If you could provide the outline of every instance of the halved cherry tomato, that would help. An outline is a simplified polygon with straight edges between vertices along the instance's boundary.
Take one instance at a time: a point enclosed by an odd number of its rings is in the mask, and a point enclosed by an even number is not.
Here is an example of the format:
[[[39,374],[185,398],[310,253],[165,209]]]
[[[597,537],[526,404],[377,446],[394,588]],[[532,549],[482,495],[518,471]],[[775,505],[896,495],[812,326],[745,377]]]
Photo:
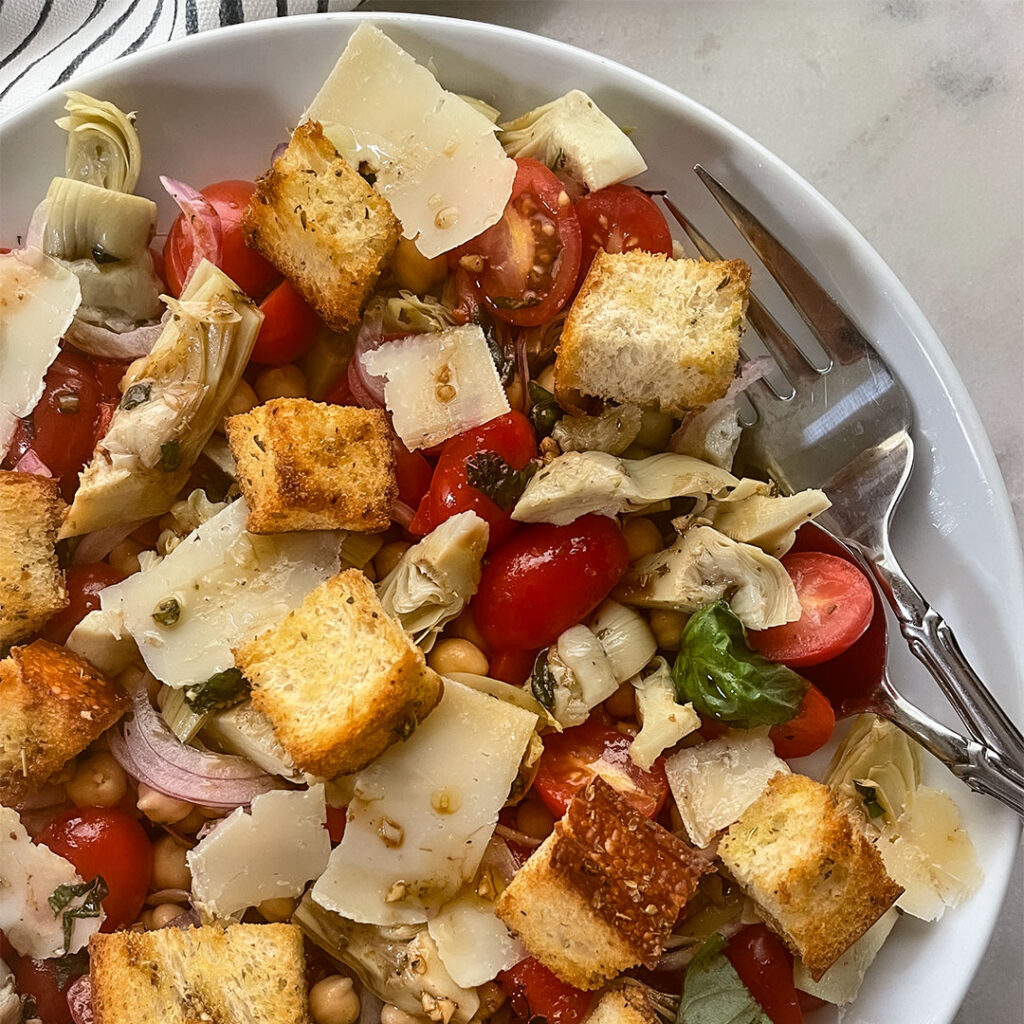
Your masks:
[[[49,619],[40,634],[43,638],[53,643],[64,644],[74,627],[91,611],[100,607],[99,592],[105,588],[123,580],[125,576],[104,562],[71,565],[66,574],[66,586],[70,604]]]
[[[270,365],[278,365],[292,361],[305,354],[313,343],[322,327],[322,322],[316,313],[306,302],[289,281],[283,280],[262,301],[259,308],[264,314],[264,319],[250,358],[253,362]]]
[[[510,999],[512,1010],[516,1017],[526,1021],[540,1017],[550,1024],[578,1024],[587,1013],[592,998],[590,993],[575,988],[562,981],[535,958],[527,958],[510,968],[498,973],[498,981]]]
[[[101,903],[106,914],[101,930],[107,933],[136,920],[146,897],[152,874],[152,848],[145,832],[137,820],[124,811],[115,808],[83,807],[68,811],[54,819],[36,838],[36,842],[46,846],[71,862],[80,876],[87,881],[101,874],[110,893]]]
[[[516,651],[496,651],[490,659],[488,674],[492,677],[503,681],[515,686],[522,686],[530,676],[538,652],[534,650]]]
[[[544,737],[544,747],[534,785],[534,790],[553,815],[562,816],[574,796],[598,775],[605,778],[646,817],[654,818],[665,801],[669,788],[662,757],[656,760],[650,771],[644,771],[634,764],[629,755],[632,738],[612,727],[591,720],[583,724]]]
[[[450,265],[464,269],[475,286],[484,305],[493,316],[517,325],[532,326],[547,322],[564,306],[575,286],[580,264],[581,238],[578,220],[562,184],[550,169],[533,159],[519,157],[512,192],[500,221],[450,254]]]
[[[607,517],[590,514],[562,527],[549,524],[527,524],[493,552],[484,568],[478,590],[472,604],[475,620],[485,640],[496,650],[534,650],[550,644],[566,629],[584,619],[613,589],[628,566],[628,550],[616,521]]]
[[[834,731],[836,718],[834,711],[827,697],[812,683],[804,697],[797,715],[789,722],[771,727],[769,734],[778,756],[787,759],[807,756],[826,744]]]
[[[63,989],[58,987],[56,976],[56,968],[54,959],[36,959],[19,955],[0,932],[0,956],[13,972],[16,992],[23,997],[31,997],[36,1003],[37,1017],[46,1024],[74,1024],[67,1002],[66,993],[71,983],[79,975],[71,974]]]
[[[222,246],[220,268],[248,295],[257,301],[263,299],[281,276],[277,270],[257,252],[247,247],[243,234],[241,220],[255,187],[251,181],[228,180],[209,185],[200,191],[220,217]],[[192,237],[185,227],[183,215],[179,215],[172,225],[164,247],[165,270],[168,287],[175,296],[179,296],[192,259]]]
[[[801,617],[797,621],[759,631],[749,631],[749,642],[767,658],[795,667],[812,666],[829,660],[844,652],[864,633],[871,621],[874,605],[872,586],[858,568],[845,559],[818,552],[795,552],[785,556],[782,561],[793,581],[802,609]]]
[[[466,462],[472,456],[482,452],[496,452],[512,469],[522,469],[537,454],[537,443],[533,428],[528,419],[519,412],[512,411],[450,439],[443,447],[427,493],[420,502],[409,529],[413,535],[424,535],[457,513],[471,510],[489,523],[490,531],[488,550],[492,550],[513,533],[515,526],[510,517],[510,510],[503,509],[485,494],[467,481]]]
[[[434,470],[430,462],[419,452],[410,452],[396,436],[393,440],[396,459],[396,472],[399,500],[413,509],[417,509],[430,487]]]
[[[805,1024],[793,979],[792,958],[780,941],[764,924],[746,926],[730,940],[724,953],[747,988],[774,1024]]]
[[[600,248],[609,253],[621,253],[639,249],[649,253],[670,255],[672,251],[672,239],[670,229],[661,211],[651,198],[639,189],[624,184],[616,184],[585,195],[575,206],[582,237],[582,252],[579,278],[581,282],[585,278],[596,253]]]

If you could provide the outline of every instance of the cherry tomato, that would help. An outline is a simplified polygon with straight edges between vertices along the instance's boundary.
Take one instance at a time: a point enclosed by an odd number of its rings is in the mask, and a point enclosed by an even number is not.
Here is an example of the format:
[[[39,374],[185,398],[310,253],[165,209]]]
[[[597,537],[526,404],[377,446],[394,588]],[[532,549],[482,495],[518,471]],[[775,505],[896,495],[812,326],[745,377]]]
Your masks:
[[[475,620],[485,640],[496,650],[534,650],[552,643],[566,629],[584,619],[613,589],[628,566],[628,550],[615,520],[590,513],[563,527],[549,524],[528,524],[493,552],[484,568],[478,590],[472,604]]]
[[[122,581],[125,576],[104,562],[71,565],[66,574],[66,586],[70,604],[49,619],[41,632],[43,638],[55,644],[64,644],[74,627],[91,611],[100,607],[99,593],[106,587]]]
[[[11,969],[14,975],[15,989],[19,995],[32,998],[35,1002],[38,1018],[46,1024],[74,1024],[66,997],[68,987],[78,974],[70,976],[64,989],[58,987],[54,959],[44,960],[21,956],[5,941],[1,946],[3,960]]]
[[[639,249],[649,253],[672,255],[672,241],[670,229],[661,211],[651,198],[639,189],[624,184],[616,184],[585,195],[575,206],[582,237],[582,252],[579,276],[580,283],[585,278],[596,253],[600,248],[610,253],[621,253]]]
[[[632,738],[611,727],[592,719],[584,724],[544,736],[544,748],[533,788],[547,808],[556,816],[563,815],[574,796],[598,774],[612,783],[645,817],[654,818],[665,801],[669,788],[662,758],[657,759],[650,771],[644,771],[634,764],[629,755]]]
[[[484,305],[493,316],[521,326],[534,326],[548,321],[565,305],[575,286],[580,265],[581,239],[579,223],[564,187],[551,170],[535,160],[520,157],[510,198],[500,221],[450,254],[451,265],[466,270]]]
[[[827,697],[812,683],[804,697],[797,715],[789,722],[771,727],[769,733],[778,756],[786,759],[807,756],[826,744],[834,731],[836,718],[834,711]]]
[[[334,846],[341,842],[345,831],[347,820],[347,810],[345,807],[337,808],[328,804],[326,807],[326,827],[329,833],[331,845]]]
[[[265,316],[250,358],[255,363],[277,365],[293,361],[306,353],[313,343],[322,326],[321,320],[290,282],[283,280],[262,301],[259,308]]]
[[[591,1000],[591,994],[575,988],[559,979],[547,968],[534,958],[527,958],[507,970],[498,973],[498,982],[509,997],[514,1015],[526,1021],[540,1016],[551,1024],[578,1024],[587,1013]]]
[[[466,459],[481,452],[495,452],[514,469],[521,469],[537,454],[537,444],[533,428],[528,419],[519,412],[512,411],[450,439],[443,447],[427,493],[421,501],[409,529],[415,535],[425,535],[452,516],[470,509],[490,524],[488,551],[492,550],[513,533],[515,526],[510,517],[510,510],[503,509],[489,497],[467,481]]]
[[[419,452],[410,452],[396,436],[393,441],[396,459],[396,472],[399,500],[413,509],[417,509],[430,487],[434,470],[430,462]]]
[[[533,649],[523,651],[500,651],[495,653],[490,660],[488,674],[492,677],[503,681],[515,686],[522,686],[530,676],[538,652]]]
[[[805,1024],[793,980],[792,958],[780,940],[763,924],[746,926],[730,940],[724,953],[747,988],[774,1024]]]
[[[874,599],[871,585],[858,568],[845,559],[818,552],[792,552],[781,559],[793,581],[802,608],[801,617],[797,621],[748,634],[751,645],[768,658],[794,667],[813,666],[829,660],[844,652],[864,633],[871,621],[874,608]]]
[[[221,219],[222,248],[219,266],[246,294],[257,300],[264,298],[281,276],[275,268],[260,255],[245,244],[241,221],[255,187],[251,181],[229,180],[213,184],[201,190]],[[192,235],[186,228],[183,215],[179,215],[172,225],[164,247],[165,270],[168,287],[175,296],[180,295],[192,258]]]
[[[136,921],[146,896],[152,875],[152,848],[145,832],[137,820],[124,811],[115,808],[85,807],[73,809],[55,818],[35,840],[71,862],[80,876],[87,881],[102,874],[110,894],[101,902],[106,915],[101,930],[107,933]]]

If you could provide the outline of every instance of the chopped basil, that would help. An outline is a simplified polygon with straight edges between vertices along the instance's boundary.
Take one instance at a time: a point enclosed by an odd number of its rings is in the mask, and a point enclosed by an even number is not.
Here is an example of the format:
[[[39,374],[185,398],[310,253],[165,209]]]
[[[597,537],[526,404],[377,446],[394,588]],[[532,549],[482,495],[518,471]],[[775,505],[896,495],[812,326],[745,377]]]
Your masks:
[[[161,455],[159,467],[162,471],[167,473],[175,471],[180,466],[181,456],[180,443],[176,440],[171,440],[161,444]]]
[[[530,418],[538,434],[543,437],[549,435],[557,422],[561,419],[563,412],[552,393],[533,381],[530,381],[528,387],[529,396],[533,404],[530,414]]]
[[[715,933],[698,950],[686,971],[683,990],[676,1019],[678,1024],[771,1024],[771,1020],[754,998],[723,951],[727,944],[722,935]]]
[[[151,395],[151,383],[137,383],[129,387],[125,392],[121,401],[120,406],[122,410],[129,410],[133,409],[149,400]]]
[[[169,626],[176,624],[179,620],[181,612],[181,606],[179,601],[175,598],[171,597],[160,602],[150,616],[160,625]]]
[[[495,451],[481,451],[469,457],[466,461],[466,477],[469,484],[487,496],[505,511],[509,511],[520,498],[528,483],[538,468],[536,463],[530,462],[521,469],[514,469]]]
[[[530,684],[533,695],[542,706],[550,711],[554,705],[556,682],[548,664],[548,655],[549,649],[545,648],[539,652],[535,660],[530,679]]]
[[[740,728],[780,724],[790,721],[796,716],[810,683],[785,666],[771,662],[748,646],[744,627],[725,601],[719,601],[702,608],[692,615],[682,633],[680,651],[673,668],[673,677],[679,703],[692,702],[696,710],[704,715]]]
[[[69,883],[58,886],[48,899],[48,903],[55,917],[63,915],[63,936],[65,952],[70,945],[74,919],[98,918],[101,913],[101,901],[110,893],[102,876],[97,875],[91,881],[78,884]],[[81,904],[75,907],[70,906],[71,902],[80,897],[85,897]]]
[[[877,792],[876,787],[872,784],[866,784],[855,781],[853,784],[856,791],[864,801],[865,809],[869,817],[873,818],[881,816],[885,814],[885,810],[877,798]]]
[[[204,682],[187,688],[185,692],[185,702],[192,711],[200,714],[218,708],[231,706],[249,694],[250,685],[239,669],[232,667],[215,674]]]

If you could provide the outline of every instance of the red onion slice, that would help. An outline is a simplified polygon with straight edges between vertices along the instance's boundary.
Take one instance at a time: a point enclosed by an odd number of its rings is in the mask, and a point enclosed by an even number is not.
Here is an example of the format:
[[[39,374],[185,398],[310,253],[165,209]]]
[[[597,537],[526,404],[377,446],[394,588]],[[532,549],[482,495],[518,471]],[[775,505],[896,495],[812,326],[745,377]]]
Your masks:
[[[173,798],[206,806],[229,807],[248,805],[256,795],[281,787],[280,781],[264,772],[245,758],[206,751],[181,743],[151,705],[144,687],[134,694],[132,712],[124,719],[120,730],[112,730],[109,735],[111,753],[129,774],[153,788]]]
[[[103,327],[80,320],[74,319],[65,336],[76,348],[90,355],[103,359],[130,360],[149,354],[164,328],[164,320],[154,324],[147,324],[123,333],[118,333]]]
[[[69,987],[66,994],[66,998],[70,1014],[74,1024],[94,1024],[91,979],[89,974],[85,974],[74,981]]]
[[[73,566],[100,561],[104,558],[123,540],[136,530],[144,520],[135,520],[125,523],[119,523],[83,536],[76,547],[72,559]]]
[[[353,353],[349,363],[348,372],[349,389],[358,404],[366,409],[383,408],[385,404],[384,390],[386,381],[385,377],[369,374],[362,362],[363,355],[380,347],[385,341],[380,319],[372,318],[365,321],[358,332]]]
[[[13,471],[18,472],[52,478],[53,474],[32,449],[28,449],[16,463],[13,467]]]
[[[222,240],[222,230],[220,218],[213,206],[201,193],[185,183],[165,176],[160,176],[161,183],[183,213],[185,225],[192,241],[192,259],[182,287],[187,285],[197,267],[204,257],[217,266],[221,262]]]
[[[271,164],[275,163],[284,154],[288,147],[289,143],[286,141],[278,144],[271,153]]]
[[[396,499],[392,507],[392,519],[404,528],[408,527],[415,515],[415,511],[411,506],[401,501]]]

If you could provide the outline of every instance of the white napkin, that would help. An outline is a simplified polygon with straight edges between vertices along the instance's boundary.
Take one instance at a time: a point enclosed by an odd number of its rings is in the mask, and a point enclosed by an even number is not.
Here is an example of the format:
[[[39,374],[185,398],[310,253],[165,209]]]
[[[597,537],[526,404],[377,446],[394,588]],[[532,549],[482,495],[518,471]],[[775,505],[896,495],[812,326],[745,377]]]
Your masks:
[[[219,26],[295,14],[353,10],[360,0],[5,0],[0,6],[0,118],[7,115],[53,86],[60,85],[78,73],[96,69],[119,57],[171,40]]]

